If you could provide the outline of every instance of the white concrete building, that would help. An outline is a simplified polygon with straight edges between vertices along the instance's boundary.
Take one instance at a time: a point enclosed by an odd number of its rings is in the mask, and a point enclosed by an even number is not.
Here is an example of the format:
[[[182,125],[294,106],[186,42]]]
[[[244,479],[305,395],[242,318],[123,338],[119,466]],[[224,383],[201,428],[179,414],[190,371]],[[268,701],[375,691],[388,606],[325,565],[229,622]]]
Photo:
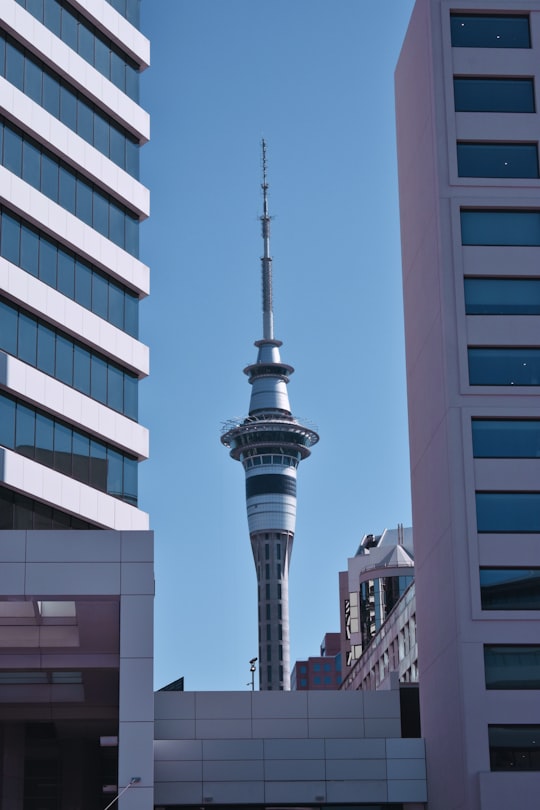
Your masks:
[[[148,373],[148,349],[138,341],[138,301],[148,293],[148,269],[138,258],[138,222],[149,214],[149,194],[138,180],[139,148],[149,137],[149,117],[138,103],[138,75],[149,63],[149,43],[137,29],[138,0],[87,0],[73,4],[56,0],[3,0],[0,7],[0,556],[0,718],[2,807],[14,809],[103,807],[107,796],[136,776],[138,789],[127,792],[124,807],[152,808],[152,544],[147,515],[137,508],[137,464],[148,455],[148,432],[137,421],[137,382]]]

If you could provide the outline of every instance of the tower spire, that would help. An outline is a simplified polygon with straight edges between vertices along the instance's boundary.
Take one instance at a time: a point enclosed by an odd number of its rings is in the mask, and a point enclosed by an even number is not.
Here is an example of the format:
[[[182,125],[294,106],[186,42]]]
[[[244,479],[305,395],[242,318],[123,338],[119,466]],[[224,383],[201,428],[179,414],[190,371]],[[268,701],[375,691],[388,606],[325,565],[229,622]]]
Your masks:
[[[271,217],[268,212],[266,141],[262,140],[262,168],[263,212],[261,218],[264,249],[262,261],[263,307],[263,338],[254,342],[258,350],[256,362],[243,369],[252,387],[248,416],[225,423],[221,442],[229,448],[231,457],[241,462],[245,472],[247,514],[250,539],[258,580],[259,668],[261,689],[290,689],[289,615],[288,610],[288,575],[294,537],[296,516],[296,476],[299,463],[310,455],[310,447],[320,439],[316,432],[296,419],[290,409],[287,387],[293,368],[280,360],[281,341],[274,339],[272,301],[272,265],[269,243]]]
[[[272,288],[272,259],[270,255],[270,222],[271,218],[268,211],[268,194],[266,141],[263,137],[262,142],[262,158],[263,180],[261,187],[263,191],[263,213],[260,218],[262,226],[263,248],[263,255],[261,259],[262,271],[263,315],[263,339],[268,340],[272,340],[274,336],[273,331],[273,311]]]

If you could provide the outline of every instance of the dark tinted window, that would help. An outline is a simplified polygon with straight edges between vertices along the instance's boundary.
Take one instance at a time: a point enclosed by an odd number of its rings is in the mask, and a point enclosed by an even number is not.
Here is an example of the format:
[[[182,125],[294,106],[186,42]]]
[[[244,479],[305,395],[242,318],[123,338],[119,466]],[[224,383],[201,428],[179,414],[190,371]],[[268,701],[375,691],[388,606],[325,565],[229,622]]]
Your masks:
[[[491,771],[540,771],[540,725],[530,725],[489,725],[488,729],[489,737],[490,763]]]
[[[458,175],[462,177],[525,178],[535,178],[539,177],[537,145],[533,143],[468,143],[462,142],[457,144]]]
[[[462,245],[481,245],[536,246],[540,245],[540,211],[501,210],[461,210],[461,221]]]
[[[468,349],[469,371],[469,381],[471,385],[529,386],[535,386],[540,385],[540,349],[518,348],[472,348]]]
[[[451,14],[451,46],[458,47],[496,48],[530,48],[529,22],[528,15],[497,15],[459,14]]]
[[[482,314],[491,315],[503,314],[513,315],[540,314],[540,279],[472,278],[466,278],[464,283],[465,287],[466,314]]]
[[[536,492],[476,492],[477,527],[479,533],[535,533],[540,532],[540,493]]]
[[[0,487],[0,529],[6,530],[13,529],[66,529],[73,528],[85,530],[101,528],[77,517],[67,514],[56,508],[52,509],[44,504],[14,492],[4,487]]]
[[[475,458],[540,458],[540,420],[493,420],[473,419],[472,424],[473,452]]]
[[[540,568],[480,568],[481,603],[483,610],[540,610]]]
[[[531,113],[535,112],[534,87],[533,78],[490,78],[454,77],[454,98],[456,111],[489,112],[516,112]]]
[[[540,645],[484,645],[485,680],[487,689],[513,689],[517,690],[540,689]]]

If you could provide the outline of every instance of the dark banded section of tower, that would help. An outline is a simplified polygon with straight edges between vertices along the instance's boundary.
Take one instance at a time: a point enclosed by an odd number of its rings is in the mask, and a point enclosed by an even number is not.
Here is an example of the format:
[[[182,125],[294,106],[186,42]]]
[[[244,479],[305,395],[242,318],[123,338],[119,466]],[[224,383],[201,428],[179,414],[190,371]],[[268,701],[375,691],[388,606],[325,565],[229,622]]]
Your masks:
[[[288,576],[296,523],[296,478],[299,462],[310,455],[310,447],[320,439],[312,428],[303,425],[291,414],[286,384],[294,369],[280,360],[281,341],[274,339],[273,332],[272,280],[269,246],[269,223],[266,174],[266,148],[263,140],[263,188],[264,206],[261,218],[264,249],[262,261],[263,299],[263,339],[255,342],[258,351],[256,363],[243,369],[252,387],[248,417],[226,423],[221,442],[230,449],[230,457],[243,463],[246,479],[246,500],[249,530],[258,584],[259,666],[261,690],[288,690],[290,686],[290,670]]]

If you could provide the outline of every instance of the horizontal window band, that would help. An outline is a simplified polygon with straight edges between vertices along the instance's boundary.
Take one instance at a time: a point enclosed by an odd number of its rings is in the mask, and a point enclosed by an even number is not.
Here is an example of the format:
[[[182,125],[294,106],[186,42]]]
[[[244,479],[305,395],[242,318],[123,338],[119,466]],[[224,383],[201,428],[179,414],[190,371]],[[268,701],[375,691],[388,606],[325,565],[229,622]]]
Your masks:
[[[296,497],[296,479],[288,475],[274,474],[269,474],[254,475],[246,478],[246,498],[267,494],[281,494]]]

